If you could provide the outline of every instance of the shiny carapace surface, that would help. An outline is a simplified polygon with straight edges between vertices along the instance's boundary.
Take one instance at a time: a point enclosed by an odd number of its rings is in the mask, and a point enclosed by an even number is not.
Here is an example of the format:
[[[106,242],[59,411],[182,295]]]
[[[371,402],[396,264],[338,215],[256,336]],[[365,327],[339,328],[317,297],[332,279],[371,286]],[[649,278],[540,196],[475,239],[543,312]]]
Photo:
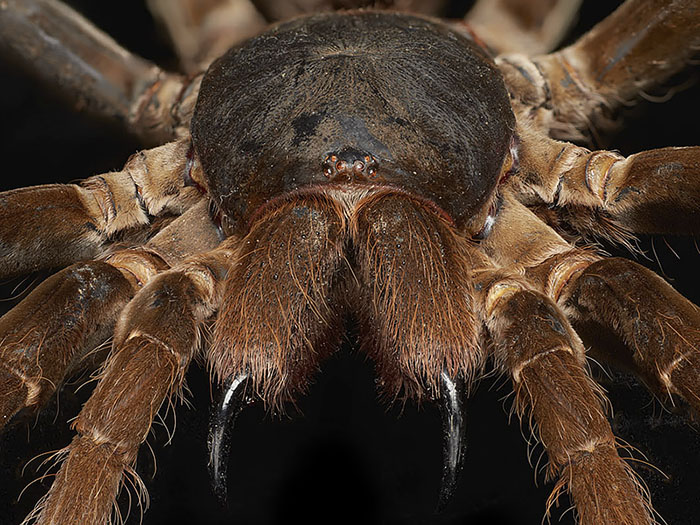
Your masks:
[[[361,12],[317,15],[284,23],[228,52],[213,64],[204,77],[192,126],[195,147],[206,173],[211,193],[231,228],[242,233],[256,210],[271,199],[300,188],[337,184],[388,184],[433,201],[460,226],[466,225],[474,214],[483,208],[495,186],[513,134],[514,119],[501,75],[487,54],[467,37],[436,21],[397,13]]]

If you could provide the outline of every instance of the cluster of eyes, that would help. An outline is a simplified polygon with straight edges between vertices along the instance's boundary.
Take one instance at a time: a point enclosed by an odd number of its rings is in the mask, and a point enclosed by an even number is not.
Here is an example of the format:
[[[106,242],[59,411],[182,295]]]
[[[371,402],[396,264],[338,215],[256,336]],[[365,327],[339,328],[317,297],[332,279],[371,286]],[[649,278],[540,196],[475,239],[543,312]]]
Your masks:
[[[357,174],[361,174],[366,170],[367,175],[372,178],[376,176],[377,172],[375,159],[369,155],[365,155],[364,160],[356,160],[350,165],[347,161],[339,159],[337,155],[328,155],[324,161],[323,166],[323,172],[325,176],[330,178],[334,174],[352,171]]]

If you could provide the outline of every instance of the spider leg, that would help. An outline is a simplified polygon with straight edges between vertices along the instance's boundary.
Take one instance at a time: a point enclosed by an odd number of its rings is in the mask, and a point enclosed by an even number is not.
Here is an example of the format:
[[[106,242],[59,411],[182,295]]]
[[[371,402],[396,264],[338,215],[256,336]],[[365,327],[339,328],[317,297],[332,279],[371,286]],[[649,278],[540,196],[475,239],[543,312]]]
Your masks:
[[[237,239],[232,238],[210,252],[191,257],[174,269],[161,273],[150,281],[126,307],[116,327],[113,350],[100,377],[98,385],[73,424],[78,433],[67,449],[68,453],[47,496],[41,501],[31,516],[38,524],[61,523],[107,523],[124,473],[130,472],[140,444],[146,439],[154,417],[162,403],[182,386],[186,370],[199,345],[201,323],[215,311],[221,299],[221,284],[232,262]]]
[[[546,295],[532,289],[520,278],[501,275],[498,271],[486,272],[478,279],[485,323],[493,342],[493,351],[496,361],[512,378],[515,391],[515,410],[522,420],[529,410],[531,424],[547,452],[549,458],[548,477],[558,476],[558,482],[549,500],[549,506],[555,503],[560,492],[568,490],[582,525],[654,524],[647,499],[643,495],[631,469],[618,455],[613,433],[604,413],[605,399],[603,392],[593,381],[586,370],[584,348],[561,310]]]
[[[73,265],[48,278],[19,304],[0,319],[0,428],[4,427],[18,411],[26,407],[39,407],[47,400],[61,382],[71,366],[109,337],[116,318],[133,294],[132,286],[119,269],[105,262],[91,261]]]
[[[117,251],[105,260],[77,263],[49,277],[0,320],[0,430],[22,408],[39,409],[73,368],[80,364],[88,352],[103,343],[112,334],[114,323],[135,292],[159,272],[182,260],[186,254],[211,249],[219,242],[214,226],[208,219],[207,202],[202,202],[174,221],[141,248]]]
[[[613,111],[622,105],[628,105],[644,95],[645,91],[656,88],[686,67],[700,46],[700,13],[694,0],[665,0],[654,2],[642,0],[629,0],[572,45],[552,54],[529,58],[523,55],[503,55],[497,60],[512,94],[520,122],[531,121],[556,138],[571,140],[598,140],[597,129],[613,128]]]
[[[579,319],[583,314],[571,300],[582,275],[606,260],[593,252],[582,250],[568,243],[524,205],[506,192],[491,234],[482,243],[482,249],[497,266],[510,269],[507,276],[488,270],[481,279],[486,323],[493,341],[498,363],[512,374],[516,389],[516,410],[522,417],[528,406],[551,461],[549,474],[559,473],[559,482],[550,501],[554,501],[558,492],[567,484],[582,523],[655,523],[650,517],[646,501],[640,494],[630,468],[621,461],[615,449],[614,437],[602,409],[606,402],[602,392],[589,376],[585,366],[585,353],[579,337],[569,323],[569,319]],[[616,323],[598,306],[591,306],[591,311],[599,312],[609,322]]]
[[[336,10],[364,8],[386,8],[435,16],[439,16],[447,0],[296,0],[288,2],[280,2],[273,0],[252,0],[253,4],[266,19],[271,22],[283,20],[306,14]]]
[[[607,258],[572,247],[526,208],[514,200],[506,199],[492,237],[485,242],[486,252],[504,266],[521,265],[529,282],[545,293],[561,307],[586,340],[592,340],[594,355],[615,365],[630,369],[643,379],[647,386],[662,398],[678,395],[690,405],[696,413],[700,413],[700,313],[699,308],[675,290],[660,276],[632,261],[621,258]],[[518,223],[520,235],[537,242],[514,242],[503,233],[512,223]]]
[[[600,356],[617,363],[624,363],[634,371],[663,399],[677,394],[693,408],[696,414],[700,413],[700,312],[696,306],[671,287],[665,280],[651,271],[631,261],[620,258],[611,258],[598,261],[581,270],[571,279],[562,292],[562,300],[574,320],[587,324],[591,333],[599,334],[601,329],[612,331],[624,344],[624,348],[607,347],[600,349]]]
[[[465,22],[488,47],[498,53],[521,53],[532,55],[549,52],[558,44],[572,24],[580,6],[582,0],[538,0],[534,1],[520,0],[478,0],[465,17]]]
[[[37,78],[56,89],[74,105],[102,117],[118,120],[147,144],[158,144],[186,134],[196,99],[201,76],[189,79],[177,74],[167,73],[154,64],[130,53],[72,9],[55,0],[7,0],[0,5],[0,51],[27,67]]]
[[[700,147],[671,147],[645,151],[626,157],[611,151],[593,151],[571,144],[550,139],[521,126],[522,140],[520,151],[521,171],[512,181],[525,193],[524,199],[544,203],[561,215],[563,220],[584,235],[590,234],[622,240],[631,233],[658,233],[695,234],[700,232]]]
[[[0,223],[0,277],[24,274],[41,268],[60,267],[81,260],[95,258],[115,233],[150,222],[150,217],[166,212],[180,213],[201,199],[204,183],[198,161],[189,155],[190,143],[188,139],[181,140],[133,155],[121,171],[91,177],[78,184],[52,184],[12,190],[0,193],[0,211],[3,219]]]
[[[261,32],[267,25],[266,21],[248,0],[215,0],[204,2],[193,0],[149,0],[148,5],[151,11],[167,29],[184,70],[190,73],[198,73],[205,70],[211,62],[234,45]]]

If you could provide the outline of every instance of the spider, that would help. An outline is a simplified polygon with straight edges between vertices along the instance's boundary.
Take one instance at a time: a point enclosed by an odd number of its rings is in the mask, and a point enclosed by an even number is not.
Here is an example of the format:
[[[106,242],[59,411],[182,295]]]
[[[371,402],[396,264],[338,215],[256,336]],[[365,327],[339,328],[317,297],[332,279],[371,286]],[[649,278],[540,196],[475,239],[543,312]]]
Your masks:
[[[511,201],[508,200],[510,195],[517,190],[521,191],[520,184],[524,184],[523,179],[528,172],[527,167],[542,160],[539,158],[528,158],[526,155],[529,147],[533,147],[534,141],[527,138],[528,129],[522,129],[515,135],[519,139],[509,142],[507,150],[501,157],[505,157],[505,167],[500,170],[502,183],[496,193],[491,194],[492,196],[488,204],[482,211],[483,226],[480,230],[474,227],[468,233],[472,235],[465,235],[464,244],[459,244],[466,250],[470,250],[470,261],[481,261],[470,266],[467,273],[471,275],[471,278],[476,284],[474,284],[475,291],[478,287],[478,278],[483,278],[484,275],[494,275],[489,273],[497,270],[505,272],[510,284],[516,283],[519,286],[523,286],[528,290],[534,287],[533,294],[537,291],[537,286],[531,282],[523,283],[519,282],[520,277],[519,272],[511,273],[514,268],[512,263],[509,268],[507,264],[500,264],[496,270],[491,267],[491,263],[487,260],[482,260],[484,252],[490,258],[501,256],[499,257],[504,257],[504,254],[499,251],[499,247],[498,232],[498,228],[507,223],[507,215],[509,210],[518,209],[518,204],[515,200]],[[595,233],[606,235],[610,235],[610,232],[606,230],[595,232],[595,226],[588,223],[575,222],[582,217],[586,218],[584,213],[579,216],[566,215],[567,210],[555,207],[553,213],[550,209],[544,210],[537,208],[536,203],[530,202],[527,198],[532,198],[532,195],[522,192],[517,195],[523,199],[535,209],[563,236],[568,236],[570,232],[569,228],[574,228],[577,233],[590,236]],[[386,154],[378,154],[374,152],[364,151],[359,156],[357,148],[337,148],[327,152],[327,155],[323,154],[319,164],[319,169],[324,171],[329,168],[336,167],[336,172],[332,173],[333,177],[341,175],[346,176],[349,171],[342,166],[335,165],[328,165],[329,159],[334,163],[341,161],[347,158],[351,160],[350,164],[354,164],[359,160],[360,163],[364,159],[366,164],[371,165],[373,162],[378,164],[377,172],[378,176],[382,176],[382,168],[386,169]],[[438,375],[433,374],[433,382],[431,383],[430,373],[426,371],[424,376],[422,375],[416,378],[411,378],[412,383],[406,384],[401,383],[404,392],[406,391],[416,397],[425,397],[432,398],[439,397],[441,389],[445,387],[444,382],[439,379],[443,377],[444,370],[441,368]],[[448,224],[449,228],[440,234],[441,241],[445,243],[445,237],[451,235],[457,226],[452,224],[449,219],[445,218],[443,213],[437,209],[431,204],[419,199],[421,206],[428,210],[428,213],[422,212],[416,216],[416,220],[428,220],[428,226],[439,229],[444,228],[444,224]],[[191,155],[188,149],[180,159],[181,163],[184,162],[186,166],[188,161],[182,161],[183,158],[192,160],[190,167],[194,166],[194,175],[191,175],[192,181],[188,179],[189,185],[185,191],[189,191],[200,190],[200,187],[204,187],[206,183],[200,179],[195,177],[197,169],[196,158]],[[129,265],[129,261],[133,264],[133,259],[128,259],[124,262],[124,255],[119,252],[115,250],[104,255],[108,257],[112,258],[106,261],[111,261],[118,265],[122,263],[122,268],[128,273],[134,271],[134,267]],[[274,384],[268,385],[265,381],[261,381],[257,389],[253,388],[251,391],[256,395],[267,398],[268,402],[272,402],[276,400],[277,396],[269,392],[268,387],[273,390],[279,386]],[[221,222],[221,228],[227,233],[231,233],[235,234],[235,220],[230,216],[221,216],[214,213],[213,217],[215,224]],[[397,381],[403,381],[402,378],[397,379],[394,375],[397,371],[391,367],[395,365],[388,364],[382,369],[380,364],[380,375],[387,383],[391,383],[391,380]],[[500,65],[507,73],[509,67],[515,65],[515,69],[521,74],[522,64],[513,61],[517,58],[501,57]],[[356,259],[361,259],[361,254],[354,252],[351,255],[344,254],[351,259],[347,264],[356,270],[362,267],[362,262]],[[47,283],[40,288],[26,299],[24,305],[31,304],[37,305],[37,301],[36,297],[40,295],[40,290],[45,290],[48,285]],[[261,211],[257,212],[263,217],[270,219],[274,216],[274,208],[270,212],[268,204],[267,209],[264,205]],[[600,518],[591,518],[589,514],[588,519],[583,509],[579,508],[579,512],[583,512],[583,522],[603,523]],[[487,327],[482,337],[497,339],[492,331],[496,330],[493,326],[489,327],[487,322]],[[555,321],[549,320],[557,333],[558,323],[566,326],[566,320],[555,316]],[[583,262],[591,263],[587,258],[597,259],[598,255],[588,252],[582,252]],[[522,113],[518,113],[518,106],[522,101],[518,102],[516,97],[516,102],[513,103],[516,110],[516,113],[519,117],[518,124],[522,125]],[[118,239],[122,244],[133,243],[133,237],[128,236]],[[399,200],[399,211],[403,209],[401,203],[412,202],[409,198]],[[251,220],[255,224],[266,224],[271,221],[265,220],[258,220],[260,221]],[[85,509],[79,508],[80,516],[84,521],[86,513]],[[398,22],[394,17],[391,24],[395,24],[399,27],[406,22]],[[165,274],[166,277],[160,277],[154,282],[165,281],[170,274]],[[362,319],[363,324],[371,326],[371,320],[366,319]],[[518,158],[519,169],[510,169],[516,162]],[[462,374],[467,375],[465,368],[457,367]],[[569,303],[562,301],[562,307],[572,307]],[[469,308],[465,308],[464,314],[468,317],[470,313]],[[397,232],[392,232],[392,240],[400,234]],[[353,277],[362,281],[362,275],[354,275]],[[694,211],[692,207],[692,202],[685,203],[690,209]],[[588,128],[584,129],[576,129],[572,131],[585,132]],[[67,322],[64,317],[55,321],[57,322]],[[24,269],[33,269],[40,265],[34,266],[30,265]],[[142,232],[128,232],[133,234],[146,235]],[[562,129],[557,129],[555,133],[552,131],[553,134],[562,133]],[[612,518],[616,521],[609,521],[617,523],[622,521],[616,518]],[[130,252],[132,257],[139,257],[139,255]],[[147,286],[153,289],[155,285],[152,283]],[[391,386],[385,386],[384,389],[392,390]],[[15,265],[16,259],[12,259],[10,263]],[[394,390],[399,392],[399,387],[395,385]],[[415,388],[417,384],[420,388],[412,391],[411,388]],[[172,323],[167,326],[177,326],[177,323]],[[636,517],[632,522],[641,522]],[[498,345],[497,340],[489,344]],[[456,275],[460,272],[452,272],[451,275]],[[441,260],[438,256],[433,262]],[[654,378],[646,377],[649,382]],[[698,32],[691,32],[691,35],[696,35]],[[420,239],[414,239],[414,243],[420,241]],[[381,355],[376,355],[377,359],[381,359]],[[368,169],[367,176],[372,176]],[[98,387],[98,393],[100,388],[107,389],[107,387]],[[387,216],[379,217],[388,220]],[[336,155],[336,159],[332,159],[332,155]],[[632,9],[637,6],[630,4]],[[361,317],[356,311],[355,316]],[[602,261],[594,264],[604,264]],[[569,129],[564,131],[570,132],[573,130]],[[9,388],[6,392],[13,392]],[[424,23],[417,20],[415,23]],[[565,87],[566,81],[561,84]],[[179,209],[175,209],[174,212],[179,212]],[[667,292],[666,287],[661,289]],[[385,165],[382,167],[382,161],[384,161]],[[108,367],[106,374],[110,373]],[[114,241],[114,236],[109,239]],[[488,316],[483,319],[488,321]],[[678,62],[684,62],[680,58]],[[300,199],[304,195],[298,195]],[[121,256],[123,262],[119,262]],[[369,281],[365,276],[365,282]],[[452,308],[449,312],[455,312]],[[472,349],[476,351],[476,345]],[[69,256],[76,255],[68,253]],[[156,260],[155,264],[161,262]],[[145,291],[141,296],[142,298],[145,294]],[[33,297],[35,302],[31,303]],[[556,307],[553,311],[557,313]],[[117,348],[119,348],[118,340],[117,342]],[[78,254],[78,257],[85,256]],[[647,272],[642,275],[649,275]],[[586,137],[576,137],[580,139]],[[612,233],[617,235],[617,231]],[[53,257],[53,253],[48,255]],[[516,297],[518,292],[514,292]],[[521,293],[527,295],[525,291]],[[476,307],[471,312],[473,314]],[[541,358],[536,358],[534,362]],[[516,265],[515,270],[519,269]],[[598,122],[594,124],[603,124]],[[200,150],[200,156],[203,156]],[[388,200],[392,197],[386,197]],[[586,210],[577,210],[581,212]],[[525,102],[530,103],[527,99]],[[356,237],[354,242],[357,243]],[[512,245],[509,250],[513,249]],[[453,465],[452,470],[456,467]],[[692,24],[688,24],[692,28]],[[639,89],[638,85],[635,89]],[[363,172],[360,168],[359,172]],[[565,185],[562,189],[566,189]],[[42,255],[34,253],[34,255]],[[474,272],[473,276],[470,272]],[[431,286],[430,290],[434,290]],[[475,293],[471,295],[479,295]],[[280,399],[284,397],[280,395]],[[503,148],[503,143],[500,147]],[[493,197],[495,194],[498,197]],[[690,216],[689,220],[693,219]],[[454,375],[459,376],[459,373]],[[103,382],[108,384],[108,381]],[[577,152],[580,150],[573,150]],[[515,208],[508,208],[512,206]],[[162,268],[155,268],[160,270]],[[571,344],[574,345],[575,341]],[[379,160],[377,163],[377,157]],[[339,271],[341,275],[343,273]],[[395,286],[399,286],[397,283]],[[692,334],[692,330],[689,332]],[[568,79],[564,78],[565,81]],[[517,77],[515,81],[517,82]],[[549,230],[544,231],[549,232]],[[691,228],[692,231],[692,223]]]

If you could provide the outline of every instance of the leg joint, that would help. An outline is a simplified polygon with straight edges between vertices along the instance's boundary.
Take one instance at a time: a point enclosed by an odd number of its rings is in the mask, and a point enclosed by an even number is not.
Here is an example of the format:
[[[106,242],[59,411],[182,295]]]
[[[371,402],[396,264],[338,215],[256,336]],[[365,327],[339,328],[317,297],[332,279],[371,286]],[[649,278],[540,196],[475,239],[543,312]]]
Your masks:
[[[567,346],[559,346],[539,352],[531,357],[519,363],[513,368],[512,373],[513,379],[516,383],[520,383],[522,370],[533,364],[540,359],[551,355],[558,352],[562,352],[570,354],[575,357],[576,357],[572,349]]]

